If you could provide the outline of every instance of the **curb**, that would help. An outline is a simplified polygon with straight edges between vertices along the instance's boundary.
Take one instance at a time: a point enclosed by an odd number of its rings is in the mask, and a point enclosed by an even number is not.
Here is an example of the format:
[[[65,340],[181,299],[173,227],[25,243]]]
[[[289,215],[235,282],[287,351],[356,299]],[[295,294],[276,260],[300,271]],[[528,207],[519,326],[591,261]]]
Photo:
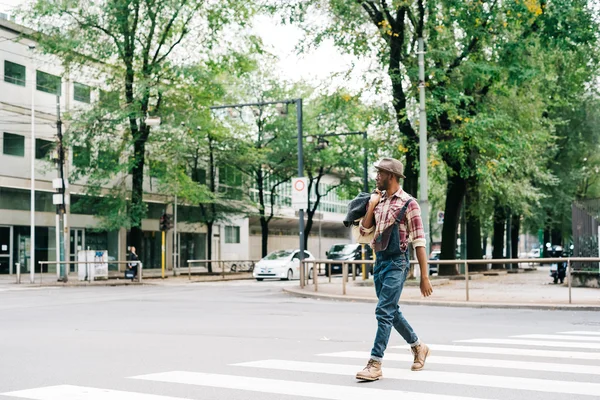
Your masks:
[[[416,300],[401,300],[399,304],[410,305],[444,307],[471,308],[517,309],[542,310],[548,310],[587,311],[600,311],[600,306],[588,305],[573,305],[559,304],[557,305],[547,304],[506,303],[492,303],[478,302],[456,301],[438,301]],[[308,292],[298,289],[283,288],[283,293],[297,297],[351,302],[372,303],[377,303],[377,299],[369,297],[349,296]]]

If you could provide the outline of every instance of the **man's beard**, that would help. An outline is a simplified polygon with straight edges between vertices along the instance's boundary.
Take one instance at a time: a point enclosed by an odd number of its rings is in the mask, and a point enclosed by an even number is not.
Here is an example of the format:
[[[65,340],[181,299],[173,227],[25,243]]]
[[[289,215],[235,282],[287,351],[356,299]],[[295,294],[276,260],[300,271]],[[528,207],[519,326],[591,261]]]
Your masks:
[[[383,179],[385,180],[380,180],[379,184],[377,185],[379,190],[387,190],[389,184],[389,180],[387,179]]]

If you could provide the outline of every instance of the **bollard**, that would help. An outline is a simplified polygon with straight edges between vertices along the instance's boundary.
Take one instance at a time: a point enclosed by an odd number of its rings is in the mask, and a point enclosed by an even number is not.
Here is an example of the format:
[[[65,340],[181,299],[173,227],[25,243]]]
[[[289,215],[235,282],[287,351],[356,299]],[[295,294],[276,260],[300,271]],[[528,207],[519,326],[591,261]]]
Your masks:
[[[332,279],[331,274],[331,264],[330,262],[327,266],[328,270],[328,274],[329,282],[330,284]]]
[[[352,278],[354,282],[356,279],[356,264],[352,264]]]
[[[465,270],[465,278],[466,296],[466,300],[468,303],[469,299],[469,277],[468,264],[465,260],[464,264]]]
[[[21,268],[20,263],[15,263],[16,271],[16,276],[17,274],[16,280],[17,278],[17,284],[19,284],[21,283],[20,278],[21,280],[20,272],[21,274]]]
[[[313,263],[313,279],[314,289],[316,293],[318,290],[318,273],[316,263]]]
[[[342,263],[342,277],[343,295],[346,295],[346,285],[348,273],[346,266],[346,263]]]
[[[192,263],[188,262],[188,277],[191,282],[191,264]]]
[[[572,302],[572,296],[571,289],[572,285],[571,280],[571,264],[570,259],[567,259],[567,263],[568,279],[569,304],[573,303]],[[557,268],[557,272],[558,274],[558,270]]]
[[[142,283],[142,278],[143,268],[142,263],[138,261],[137,265],[138,271],[138,282],[141,283]]]

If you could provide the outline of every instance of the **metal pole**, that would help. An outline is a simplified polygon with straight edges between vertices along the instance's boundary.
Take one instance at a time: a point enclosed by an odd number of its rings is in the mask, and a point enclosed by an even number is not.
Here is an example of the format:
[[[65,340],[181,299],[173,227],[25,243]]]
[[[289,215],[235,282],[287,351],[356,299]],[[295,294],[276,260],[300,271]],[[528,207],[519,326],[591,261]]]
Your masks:
[[[352,280],[355,281],[356,279],[356,264],[352,264]]]
[[[140,283],[142,282],[143,266],[142,262],[138,261],[137,268],[138,266],[138,282]]]
[[[466,296],[466,301],[469,301],[469,277],[468,264],[465,260],[464,264],[465,272],[465,278]]]
[[[298,158],[298,177],[303,177],[303,127],[302,104],[302,99],[296,99],[297,119],[297,126]],[[304,209],[299,209],[299,234],[300,264],[302,267],[302,262],[304,259]],[[304,288],[304,268],[300,268],[300,276],[301,288]]]
[[[598,256],[600,259],[600,224],[598,227],[598,234],[597,238],[598,248]],[[599,269],[598,271],[600,275],[600,261],[599,263]]]
[[[346,263],[343,262],[342,265],[342,279],[343,295],[346,295],[346,281],[348,273],[346,266]]]
[[[363,163],[363,191],[367,193],[369,192],[368,177],[368,152],[366,144],[367,140],[367,134],[365,131],[363,134],[363,150],[364,154]]]
[[[567,259],[567,263],[568,279],[569,298],[569,304],[573,303],[572,302],[572,295],[571,290],[572,286],[571,277],[571,264],[570,259]],[[558,273],[558,264],[557,266],[557,275]]]
[[[166,234],[164,230],[162,231],[161,240],[161,278],[164,279],[165,277],[165,242]]]
[[[317,267],[315,262],[312,263],[313,273],[313,279],[314,289],[316,293],[318,290],[318,276]]]
[[[60,261],[61,260],[60,255],[61,250],[60,245],[60,238],[61,234],[60,225],[60,218],[58,213],[57,213],[55,218],[56,222],[56,232],[55,236],[56,244],[55,243],[56,249],[56,261]],[[61,276],[60,264],[55,264],[56,271],[57,281],[60,280]]]
[[[327,263],[328,273],[329,282],[330,284],[332,279],[331,274],[332,265],[330,262],[328,265]]]
[[[362,266],[362,272],[363,280],[365,280],[368,278],[367,267],[366,269],[366,264],[363,263]],[[366,258],[366,249],[365,244],[361,244],[361,257],[363,262]]]
[[[418,55],[419,77],[420,108],[419,129],[420,171],[420,202],[421,214],[424,230],[426,242],[426,254],[430,254],[430,242],[429,205],[428,198],[427,143],[427,129],[426,108],[425,85],[424,41],[422,37],[418,39]]]
[[[177,204],[178,200],[177,197],[177,193],[175,194],[174,205],[174,225],[173,248],[173,276],[176,276],[176,272],[178,268],[178,255],[179,257],[177,242],[178,244],[177,227]]]
[[[34,104],[35,96],[35,91],[36,85],[32,80],[31,85],[31,174],[30,212],[30,283],[35,283],[35,158],[36,148],[35,144],[36,140],[35,133],[35,108]]]

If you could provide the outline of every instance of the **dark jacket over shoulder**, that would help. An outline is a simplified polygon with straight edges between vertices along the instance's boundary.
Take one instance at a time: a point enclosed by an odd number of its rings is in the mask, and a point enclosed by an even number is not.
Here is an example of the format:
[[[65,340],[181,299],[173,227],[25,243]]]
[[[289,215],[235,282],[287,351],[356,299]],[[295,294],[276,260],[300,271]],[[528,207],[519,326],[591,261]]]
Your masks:
[[[355,221],[365,216],[367,208],[367,205],[370,199],[371,193],[361,192],[348,204],[348,211],[346,216],[343,222],[346,227],[348,227]]]

